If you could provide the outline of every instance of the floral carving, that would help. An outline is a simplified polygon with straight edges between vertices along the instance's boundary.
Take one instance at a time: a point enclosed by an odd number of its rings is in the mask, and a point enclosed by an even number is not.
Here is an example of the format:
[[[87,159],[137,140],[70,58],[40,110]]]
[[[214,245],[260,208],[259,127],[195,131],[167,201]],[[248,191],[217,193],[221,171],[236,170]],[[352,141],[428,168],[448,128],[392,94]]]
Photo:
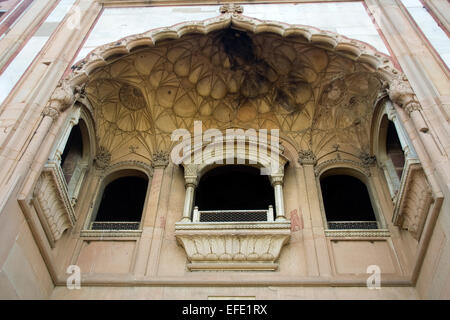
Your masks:
[[[300,164],[305,165],[303,164],[308,164],[315,165],[317,161],[317,159],[314,153],[310,150],[301,150],[299,153],[299,158],[298,160]]]
[[[159,151],[154,154],[152,158],[152,164],[154,168],[165,168],[169,163],[169,155],[168,153],[163,151]]]
[[[230,3],[232,4],[226,4],[220,7],[220,13],[223,14],[227,13],[236,14],[242,14],[244,10],[242,6],[240,5],[234,4]]]
[[[101,146],[100,147],[98,150],[97,155],[95,159],[95,163],[96,167],[100,169],[104,169],[108,167],[111,161],[111,155],[110,153],[105,147]]]

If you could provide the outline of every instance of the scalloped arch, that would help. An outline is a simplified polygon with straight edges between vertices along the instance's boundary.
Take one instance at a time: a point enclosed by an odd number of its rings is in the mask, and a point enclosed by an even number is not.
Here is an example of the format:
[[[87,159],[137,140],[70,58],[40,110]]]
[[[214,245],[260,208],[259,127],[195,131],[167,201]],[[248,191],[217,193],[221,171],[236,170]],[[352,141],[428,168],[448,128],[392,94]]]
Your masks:
[[[266,33],[273,33],[285,38],[296,36],[302,37],[310,44],[329,51],[333,51],[353,61],[367,64],[371,67],[388,82],[399,77],[400,71],[395,66],[391,57],[376,50],[373,46],[358,40],[350,39],[344,36],[328,31],[324,31],[311,26],[295,25],[272,21],[264,21],[248,17],[227,13],[220,16],[202,21],[186,22],[163,28],[154,29],[140,34],[132,35],[111,43],[103,45],[95,49],[84,58],[73,66],[70,75],[64,80],[72,87],[78,86],[89,80],[89,75],[99,68],[107,65],[139,49],[153,47],[162,41],[180,39],[185,35],[196,34],[208,34],[214,31],[222,30],[230,27],[255,34]]]

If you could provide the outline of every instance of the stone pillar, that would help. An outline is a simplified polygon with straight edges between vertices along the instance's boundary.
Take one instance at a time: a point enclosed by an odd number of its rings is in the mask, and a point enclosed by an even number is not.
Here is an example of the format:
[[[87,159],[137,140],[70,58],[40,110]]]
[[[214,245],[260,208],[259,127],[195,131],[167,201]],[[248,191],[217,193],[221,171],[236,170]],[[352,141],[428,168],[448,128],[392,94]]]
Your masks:
[[[386,105],[387,116],[388,114],[388,119],[392,121],[393,122],[397,132],[405,157],[406,160],[411,159],[417,159],[417,155],[415,150],[409,138],[406,134],[404,129],[397,116],[396,111],[393,106],[390,102]]]
[[[53,160],[59,163],[60,165],[62,154],[64,153],[65,147],[67,143],[73,128],[75,126],[78,124],[80,115],[81,108],[78,107],[73,113],[69,121],[69,124],[64,128],[64,132],[61,138],[55,146],[55,148],[50,155],[49,160]]]
[[[315,175],[314,166],[316,165],[317,161],[315,154],[310,150],[303,150],[299,152],[299,162],[303,168],[305,189],[307,193],[307,200],[309,205],[311,218],[312,234],[315,246],[318,270],[318,274],[314,267],[311,273],[323,276],[327,276],[331,275],[331,263],[328,250],[327,242],[324,230],[326,228],[323,221],[320,206],[320,200],[317,185],[317,180]]]
[[[168,154],[163,152],[158,152],[153,157],[152,165],[154,169],[150,188],[148,195],[147,205],[144,210],[144,218],[142,228],[142,233],[137,251],[135,267],[135,274],[143,276],[146,272],[148,265],[149,258],[153,241],[152,241],[155,236],[158,218],[158,209],[164,172],[168,164]]]
[[[153,165],[155,169],[154,175],[159,173],[163,176],[156,192],[158,192],[158,198],[157,202],[153,204],[152,209],[155,212],[147,220],[149,224],[146,233],[151,235],[151,241],[147,244],[149,247],[146,264],[146,276],[156,276],[158,272],[159,262],[161,255],[161,250],[164,240],[165,230],[171,192],[174,176],[174,164],[168,161],[169,158],[167,154],[162,157],[163,153],[159,153],[153,157]]]
[[[284,206],[283,181],[284,177],[284,167],[280,166],[277,173],[272,174],[270,177],[272,185],[274,189],[275,201],[276,217],[276,221],[286,221],[285,211]]]
[[[39,174],[41,169],[45,162],[36,161],[32,162],[37,153],[38,154],[41,147],[54,121],[58,119],[59,115],[73,105],[75,100],[75,96],[70,88],[64,85],[57,87],[52,96],[48,104],[44,109],[42,113],[43,118],[26,151],[23,159],[26,165],[23,169],[23,171],[28,171],[28,177],[22,192],[21,197],[28,193],[31,189]]]
[[[193,208],[194,200],[195,189],[198,183],[198,169],[197,165],[193,164],[189,164],[184,166],[185,170],[185,183],[186,191],[184,204],[183,215],[181,222],[192,222],[191,216]]]
[[[416,132],[412,134],[407,127],[407,120],[402,114],[398,114],[399,118],[405,126],[409,133],[424,170],[432,186],[434,194],[440,194],[439,184],[448,188],[450,179],[449,174],[450,163],[447,155],[449,148],[447,124],[448,118],[448,101],[447,97],[450,93],[447,75],[442,63],[434,53],[430,44],[425,41],[412,20],[408,18],[408,14],[403,6],[399,5],[399,1],[393,0],[364,0],[368,8],[390,45],[408,80],[400,75],[389,83],[389,95],[392,101],[407,112]],[[418,98],[417,98],[409,85],[410,82]],[[414,102],[418,107],[413,104],[408,107],[409,102]]]

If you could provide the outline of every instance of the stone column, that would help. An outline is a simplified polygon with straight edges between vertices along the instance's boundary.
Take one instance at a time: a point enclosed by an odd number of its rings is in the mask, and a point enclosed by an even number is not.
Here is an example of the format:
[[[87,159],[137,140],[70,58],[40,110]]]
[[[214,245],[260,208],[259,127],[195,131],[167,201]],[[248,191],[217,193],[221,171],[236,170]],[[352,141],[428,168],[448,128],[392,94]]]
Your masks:
[[[35,161],[33,162],[35,155],[39,153],[39,150],[42,146],[43,142],[47,135],[54,121],[58,119],[59,115],[73,105],[75,97],[70,87],[64,85],[60,85],[55,90],[48,104],[44,109],[42,113],[43,118],[26,151],[23,158],[26,165],[23,169],[28,171],[28,177],[22,192],[21,196],[25,196],[26,193],[30,191],[32,186],[40,173],[41,169],[45,162]]]
[[[193,208],[194,200],[195,189],[198,183],[198,169],[197,165],[193,164],[184,165],[185,171],[185,183],[186,191],[184,204],[183,215],[181,222],[190,222],[192,221],[191,217]]]
[[[73,113],[69,121],[69,124],[65,126],[64,131],[64,132],[61,138],[55,146],[55,148],[50,155],[49,160],[53,160],[58,162],[60,165],[62,154],[63,154],[69,138],[72,131],[73,127],[77,125],[79,121],[80,114],[81,108],[78,107]]]
[[[393,122],[397,132],[403,151],[404,151],[405,159],[417,159],[417,155],[413,146],[410,140],[406,134],[404,129],[398,118],[395,110],[392,104],[392,103],[389,102],[386,106],[387,116],[388,114],[388,119],[392,121]]]
[[[283,182],[284,176],[284,167],[280,167],[279,172],[272,175],[271,176],[271,182],[274,189],[275,199],[276,217],[276,221],[286,221],[284,206]]]
[[[390,83],[388,93],[391,100],[396,104],[403,109],[411,121],[415,130],[414,134],[416,134],[421,143],[416,150],[421,156],[420,160],[423,168],[433,189],[434,194],[440,193],[439,188],[436,188],[437,184],[434,180],[432,171],[436,170],[436,177],[445,181],[450,181],[450,177],[448,167],[449,162],[447,157],[443,156],[440,142],[446,139],[439,138],[433,135],[424,116],[423,109],[405,77],[399,77],[394,79]],[[403,118],[403,123],[406,121]]]
[[[402,114],[398,115],[408,132],[428,178],[433,187],[433,194],[440,194],[439,184],[448,186],[450,180],[449,173],[450,163],[448,159],[449,142],[447,126],[448,114],[448,102],[446,98],[450,92],[445,68],[434,53],[430,44],[424,41],[415,24],[409,19],[405,8],[400,5],[398,0],[364,0],[369,10],[382,31],[409,81],[400,75],[389,84],[389,95],[392,101],[407,112],[415,130],[413,134],[406,128],[408,120]],[[408,107],[409,102],[414,101],[419,108],[412,105]],[[409,85],[410,83],[418,97],[417,98]]]

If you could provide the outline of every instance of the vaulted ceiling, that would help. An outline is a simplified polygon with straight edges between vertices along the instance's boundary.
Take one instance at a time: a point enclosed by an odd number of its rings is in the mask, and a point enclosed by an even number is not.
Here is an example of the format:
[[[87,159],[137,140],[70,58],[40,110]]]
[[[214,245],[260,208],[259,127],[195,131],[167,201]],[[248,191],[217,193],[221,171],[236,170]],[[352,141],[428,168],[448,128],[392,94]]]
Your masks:
[[[177,39],[160,41],[154,46],[138,46],[125,55],[108,57],[107,62],[90,73],[86,85],[86,94],[93,108],[99,144],[109,150],[117,160],[131,152],[148,160],[158,150],[169,151],[174,143],[170,138],[174,129],[183,128],[193,131],[193,121],[202,120],[204,129],[213,128],[224,129],[229,128],[280,129],[281,135],[299,149],[310,149],[319,154],[336,145],[347,146],[356,154],[368,150],[370,124],[375,102],[384,85],[384,81],[377,69],[365,61],[357,59],[348,52],[338,52],[325,43],[311,44],[305,37],[297,35],[283,37],[278,34],[266,32],[253,33],[229,26],[206,34],[189,34]]]

